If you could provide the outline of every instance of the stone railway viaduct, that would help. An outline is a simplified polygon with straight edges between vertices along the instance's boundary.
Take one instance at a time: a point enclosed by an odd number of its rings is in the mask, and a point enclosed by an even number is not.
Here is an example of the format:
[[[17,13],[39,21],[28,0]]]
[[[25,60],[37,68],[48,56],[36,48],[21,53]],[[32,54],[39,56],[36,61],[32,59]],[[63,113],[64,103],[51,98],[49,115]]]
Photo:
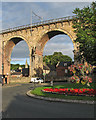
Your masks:
[[[0,74],[6,74],[10,75],[10,59],[12,51],[15,45],[19,42],[23,40],[27,43],[29,48],[30,54],[29,53],[30,59],[30,76],[34,76],[36,74],[36,70],[39,69],[43,69],[43,52],[45,44],[49,41],[47,40],[49,40],[56,35],[63,34],[64,34],[68,35],[71,39],[73,43],[74,47],[75,52],[76,51],[78,47],[77,48],[77,44],[73,41],[76,39],[76,35],[72,26],[72,21],[74,16],[70,17],[67,17],[55,19],[50,20],[37,23],[32,24],[34,25],[29,25],[21,26],[10,29],[3,30],[0,34]],[[74,54],[75,56],[75,53]]]

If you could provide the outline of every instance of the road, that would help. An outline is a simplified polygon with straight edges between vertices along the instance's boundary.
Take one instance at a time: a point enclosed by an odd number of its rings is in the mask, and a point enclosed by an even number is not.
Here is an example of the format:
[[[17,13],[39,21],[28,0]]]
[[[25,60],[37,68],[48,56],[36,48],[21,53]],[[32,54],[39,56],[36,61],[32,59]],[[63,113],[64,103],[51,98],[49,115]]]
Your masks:
[[[31,84],[22,84],[14,86],[3,86],[2,91],[2,97],[3,105],[2,103],[3,114],[3,118],[94,118],[94,105],[71,103],[53,102],[46,101],[33,98],[27,96],[26,93],[29,90],[33,88],[33,84],[29,83]]]

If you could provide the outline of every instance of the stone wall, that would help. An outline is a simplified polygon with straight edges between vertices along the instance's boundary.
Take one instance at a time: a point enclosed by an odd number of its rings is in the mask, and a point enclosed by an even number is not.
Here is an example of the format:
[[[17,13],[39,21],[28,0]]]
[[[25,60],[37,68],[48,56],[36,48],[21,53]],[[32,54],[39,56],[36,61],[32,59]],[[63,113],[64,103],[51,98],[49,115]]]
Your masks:
[[[31,77],[19,77],[21,78],[15,77],[10,77],[10,79],[9,83],[29,83],[31,79]]]
[[[70,81],[70,77],[66,76],[61,76],[63,77],[57,76],[46,76],[45,79],[46,82],[53,80],[54,81],[59,81],[57,82],[62,81],[69,82]]]

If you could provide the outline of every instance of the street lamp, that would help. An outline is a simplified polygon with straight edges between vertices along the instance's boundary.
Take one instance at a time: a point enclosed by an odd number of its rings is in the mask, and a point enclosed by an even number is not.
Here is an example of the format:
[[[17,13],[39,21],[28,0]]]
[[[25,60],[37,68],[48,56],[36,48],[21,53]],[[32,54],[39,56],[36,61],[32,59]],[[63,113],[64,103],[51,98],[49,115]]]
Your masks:
[[[4,73],[4,41],[2,41],[2,76]]]
[[[32,11],[32,8],[31,10],[31,25],[30,23],[31,31],[30,29],[31,33],[32,36],[32,15],[33,13],[36,17],[40,18],[38,19],[43,21],[43,17],[38,16],[35,12]]]

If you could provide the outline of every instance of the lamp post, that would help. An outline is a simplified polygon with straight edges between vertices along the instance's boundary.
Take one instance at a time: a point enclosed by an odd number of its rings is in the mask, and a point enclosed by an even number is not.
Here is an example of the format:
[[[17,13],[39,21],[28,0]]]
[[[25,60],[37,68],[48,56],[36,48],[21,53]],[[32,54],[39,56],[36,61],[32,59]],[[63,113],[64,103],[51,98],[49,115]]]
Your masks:
[[[44,78],[44,82],[45,84],[45,79],[46,73],[43,73]]]
[[[2,41],[2,76],[4,73],[4,41]]]
[[[3,75],[2,80],[2,86],[5,82],[4,73],[4,41],[2,41],[2,77]]]
[[[32,35],[32,22],[35,22],[33,21],[32,20],[32,14],[39,18],[39,20],[42,20],[43,22],[43,17],[38,16],[35,12],[32,11],[32,8],[31,11],[31,26],[30,24],[31,30],[30,29]]]

